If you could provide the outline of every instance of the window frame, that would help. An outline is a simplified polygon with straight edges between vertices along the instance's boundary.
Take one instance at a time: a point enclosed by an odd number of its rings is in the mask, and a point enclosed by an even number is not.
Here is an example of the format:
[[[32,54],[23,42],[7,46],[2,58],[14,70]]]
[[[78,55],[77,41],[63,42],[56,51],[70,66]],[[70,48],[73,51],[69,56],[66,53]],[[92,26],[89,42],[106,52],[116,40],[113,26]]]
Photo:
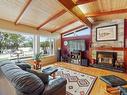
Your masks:
[[[73,34],[75,35],[70,37],[82,36],[87,36],[85,35],[77,35],[75,34],[83,30],[90,29],[87,27],[83,28],[72,32],[66,33],[64,33],[62,37],[65,38],[70,38],[65,36],[67,36],[68,35]],[[88,32],[90,32],[89,35],[91,35],[91,31]]]

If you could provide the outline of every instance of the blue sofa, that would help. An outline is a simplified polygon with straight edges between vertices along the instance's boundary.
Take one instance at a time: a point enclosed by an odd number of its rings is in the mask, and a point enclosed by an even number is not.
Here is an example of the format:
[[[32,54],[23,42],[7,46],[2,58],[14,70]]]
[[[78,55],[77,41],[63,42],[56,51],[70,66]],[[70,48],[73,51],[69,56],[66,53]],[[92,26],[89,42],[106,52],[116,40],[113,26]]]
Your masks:
[[[16,65],[16,64],[9,61],[2,61],[4,62],[0,62],[0,69],[1,73],[0,78],[1,80],[0,84],[1,82],[0,87],[1,85],[3,89],[0,94],[1,95],[6,95],[4,94],[9,95],[66,95],[66,83],[67,83],[66,79],[62,78],[58,78],[53,80],[51,80],[46,83],[43,82],[43,79],[37,75],[36,74],[38,73],[32,72],[34,73],[30,72],[28,72],[31,71],[29,67],[28,69],[30,70],[28,71],[23,69],[20,68],[23,68]],[[3,82],[6,82],[5,88],[2,86],[4,86]],[[9,91],[10,89],[13,91]],[[38,74],[41,75],[41,73]],[[10,88],[8,87],[9,85],[10,87]],[[8,89],[9,92],[7,92]],[[12,88],[13,86],[13,90]],[[24,69],[24,66],[23,67]],[[5,92],[6,91],[6,94]]]

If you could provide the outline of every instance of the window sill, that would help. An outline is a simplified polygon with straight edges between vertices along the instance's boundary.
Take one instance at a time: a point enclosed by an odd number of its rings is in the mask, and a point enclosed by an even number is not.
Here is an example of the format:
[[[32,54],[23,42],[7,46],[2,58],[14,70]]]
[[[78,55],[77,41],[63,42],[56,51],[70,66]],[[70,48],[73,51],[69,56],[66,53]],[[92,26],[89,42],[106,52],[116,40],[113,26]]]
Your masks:
[[[51,54],[53,55],[49,55],[43,56],[43,58],[55,56],[55,54]]]

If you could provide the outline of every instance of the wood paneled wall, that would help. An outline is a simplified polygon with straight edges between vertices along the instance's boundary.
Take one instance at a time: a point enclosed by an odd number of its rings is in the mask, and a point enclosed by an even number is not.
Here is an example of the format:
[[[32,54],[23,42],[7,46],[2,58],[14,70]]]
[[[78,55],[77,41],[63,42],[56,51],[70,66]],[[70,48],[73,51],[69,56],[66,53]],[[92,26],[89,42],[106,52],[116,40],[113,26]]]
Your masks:
[[[56,56],[55,55],[53,56],[49,56],[42,58],[42,59],[41,62],[42,60],[42,65],[46,65],[55,63],[57,60],[56,61]]]

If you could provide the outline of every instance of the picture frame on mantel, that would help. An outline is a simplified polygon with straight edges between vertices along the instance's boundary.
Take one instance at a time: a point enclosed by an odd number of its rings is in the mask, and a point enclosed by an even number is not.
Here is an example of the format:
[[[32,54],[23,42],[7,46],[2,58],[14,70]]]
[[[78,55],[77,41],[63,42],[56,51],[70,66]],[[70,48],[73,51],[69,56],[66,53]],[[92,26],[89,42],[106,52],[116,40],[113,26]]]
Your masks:
[[[96,28],[96,41],[116,41],[117,40],[118,26],[117,24],[113,24],[115,25],[111,25],[99,27]]]

